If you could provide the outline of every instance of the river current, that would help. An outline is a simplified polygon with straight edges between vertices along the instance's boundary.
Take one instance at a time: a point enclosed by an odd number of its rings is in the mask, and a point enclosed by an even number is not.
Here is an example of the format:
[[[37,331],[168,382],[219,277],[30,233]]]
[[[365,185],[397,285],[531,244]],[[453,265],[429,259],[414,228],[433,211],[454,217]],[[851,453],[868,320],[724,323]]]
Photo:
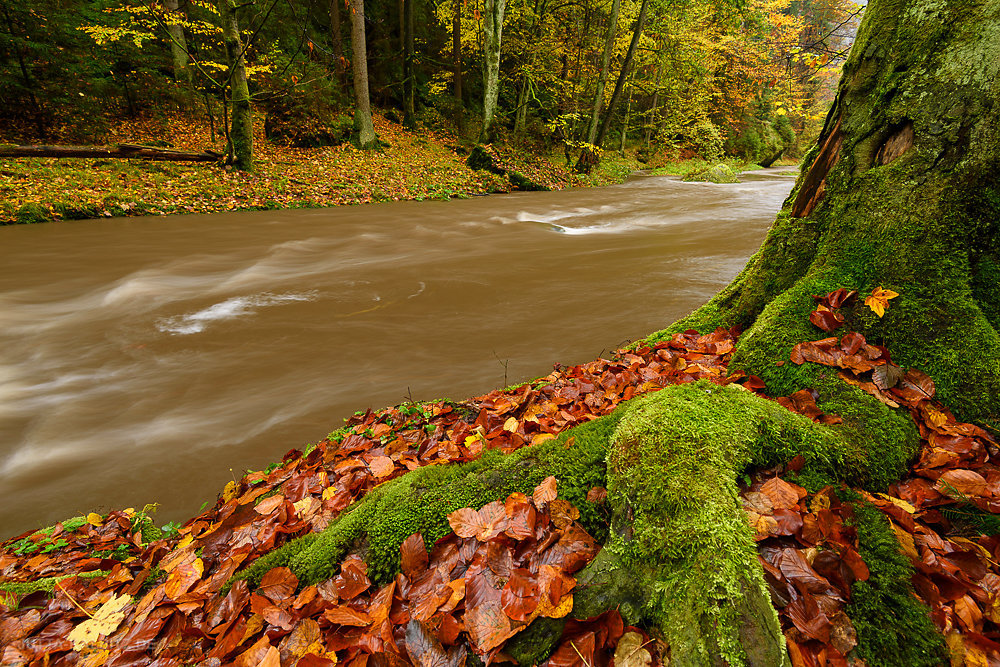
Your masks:
[[[701,305],[732,279],[758,247],[794,180],[794,171],[771,170],[745,175],[743,184],[684,183],[667,177],[638,176],[619,186],[540,193],[521,193],[445,202],[406,202],[326,209],[98,220],[0,228],[0,539],[80,513],[158,502],[158,523],[188,518],[243,471],[263,468],[289,450],[323,438],[353,412],[413,400],[466,397],[548,373],[553,364],[586,362],[666,325]]]

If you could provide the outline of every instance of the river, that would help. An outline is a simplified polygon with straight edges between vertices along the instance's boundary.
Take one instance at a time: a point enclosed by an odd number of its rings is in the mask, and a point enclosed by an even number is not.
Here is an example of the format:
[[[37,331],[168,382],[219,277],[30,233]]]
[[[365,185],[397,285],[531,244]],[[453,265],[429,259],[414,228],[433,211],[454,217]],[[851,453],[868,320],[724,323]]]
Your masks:
[[[0,538],[82,513],[159,502],[158,523],[186,519],[243,471],[263,468],[288,450],[321,439],[355,410],[444,397],[462,398],[548,373],[554,362],[569,364],[590,360],[665,326],[704,302],[735,276],[758,246],[793,183],[794,171],[771,170],[747,175],[743,184],[685,183],[665,177],[638,176],[616,187],[504,195],[444,202],[405,202],[330,209],[254,212],[56,223],[0,228]]]

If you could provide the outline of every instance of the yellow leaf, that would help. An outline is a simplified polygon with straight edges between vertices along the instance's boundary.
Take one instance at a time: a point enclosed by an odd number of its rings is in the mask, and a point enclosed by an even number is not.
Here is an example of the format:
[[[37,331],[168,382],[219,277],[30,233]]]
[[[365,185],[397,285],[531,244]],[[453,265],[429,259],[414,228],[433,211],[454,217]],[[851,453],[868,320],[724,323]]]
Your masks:
[[[237,485],[235,481],[229,481],[224,488],[222,495],[223,502],[228,502],[234,499],[237,495]]]
[[[73,642],[74,650],[80,651],[87,646],[96,643],[100,636],[108,636],[116,630],[126,615],[123,610],[132,600],[130,595],[114,595],[99,608],[93,617],[82,622],[71,630],[67,638]]]
[[[555,438],[554,434],[548,433],[540,433],[533,436],[531,441],[531,445],[534,446]]]
[[[615,650],[614,659],[614,665],[617,667],[646,667],[652,664],[652,657],[649,651],[643,645],[643,636],[636,632],[627,632],[621,637]]]
[[[101,515],[93,512],[87,515],[87,522],[95,527],[99,527],[103,525],[103,519]]]
[[[337,493],[337,489],[331,486],[324,489],[322,493],[322,499],[325,501],[330,499],[334,497]]]
[[[914,514],[917,510],[911,504],[904,500],[882,493],[876,493],[877,496],[891,502],[898,507],[910,514]]]
[[[899,294],[891,290],[884,289],[880,286],[874,290],[871,295],[865,298],[865,304],[880,318],[884,316],[885,309],[888,305],[888,301],[899,296]]]
[[[518,424],[518,420],[514,417],[509,417],[505,422],[503,426],[504,430],[512,433],[517,431]]]

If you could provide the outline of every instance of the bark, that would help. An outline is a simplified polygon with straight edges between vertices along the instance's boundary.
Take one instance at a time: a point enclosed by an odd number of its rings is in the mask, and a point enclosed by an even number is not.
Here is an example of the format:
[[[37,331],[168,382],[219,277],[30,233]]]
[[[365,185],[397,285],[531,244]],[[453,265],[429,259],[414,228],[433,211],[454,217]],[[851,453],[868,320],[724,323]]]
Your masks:
[[[192,73],[188,65],[189,58],[188,56],[186,39],[183,27],[180,23],[172,22],[167,25],[167,30],[171,36],[170,45],[173,64],[174,79],[178,82],[182,83],[190,90],[193,83]],[[172,16],[175,21],[183,20],[183,15],[179,9],[179,0],[165,0],[164,7]]]
[[[484,0],[483,24],[485,48],[484,83],[484,106],[483,125],[480,137],[480,143],[491,143],[493,136],[493,123],[499,95],[499,74],[500,52],[503,25],[506,0]]]
[[[350,0],[351,12],[351,28],[353,63],[353,82],[355,97],[355,107],[354,124],[358,146],[365,149],[373,147],[377,141],[373,125],[370,103],[367,58],[364,0]]]
[[[181,161],[212,162],[220,160],[224,156],[218,153],[207,151],[201,153],[153,148],[146,146],[127,144],[120,144],[114,148],[87,147],[81,146],[61,146],[39,145],[5,146],[0,147],[0,157],[100,158],[138,158],[157,161]]]
[[[611,55],[613,51],[618,22],[620,0],[613,0],[611,11],[608,22],[608,28],[602,56],[602,62],[587,138],[587,143],[594,144],[597,134],[598,125],[608,76]]]
[[[254,166],[252,117],[249,88],[246,73],[244,51],[236,8],[233,0],[218,0],[217,5],[222,23],[224,41],[230,68],[229,75],[229,85],[231,89],[231,114],[229,128],[229,146],[233,165],[239,170],[252,171]]]
[[[816,364],[786,364],[794,344],[828,336],[807,321],[816,295],[844,286],[865,294],[880,286],[900,292],[879,319],[859,300],[842,308],[848,329],[888,348],[897,364],[924,370],[936,381],[937,397],[962,420],[991,424],[1000,416],[1000,62],[1000,1],[873,0],[869,5],[822,134],[804,162],[803,173],[760,250],[729,286],[696,312],[650,338],[656,340],[689,328],[742,327],[730,367],[761,376],[773,397],[812,388],[821,411],[841,415],[843,424],[818,425],[752,393],[702,382],[665,388],[548,442],[499,458],[436,471],[418,470],[380,487],[324,532],[251,567],[258,576],[277,564],[288,564],[307,581],[324,579],[351,545],[365,544],[378,577],[391,578],[399,543],[437,512],[436,520],[475,493],[480,504],[531,488],[540,476],[553,474],[572,499],[603,478],[612,514],[604,550],[578,577],[572,616],[583,619],[606,609],[619,609],[628,623],[641,624],[670,650],[670,665],[785,665],[790,663],[737,494],[737,479],[748,468],[775,465],[799,454],[812,477],[880,491],[905,472],[920,440],[910,416],[885,405]],[[565,621],[540,620],[503,649],[521,664],[541,664]],[[885,647],[908,641],[898,626],[877,627]],[[900,655],[880,655],[878,664],[901,664]]]

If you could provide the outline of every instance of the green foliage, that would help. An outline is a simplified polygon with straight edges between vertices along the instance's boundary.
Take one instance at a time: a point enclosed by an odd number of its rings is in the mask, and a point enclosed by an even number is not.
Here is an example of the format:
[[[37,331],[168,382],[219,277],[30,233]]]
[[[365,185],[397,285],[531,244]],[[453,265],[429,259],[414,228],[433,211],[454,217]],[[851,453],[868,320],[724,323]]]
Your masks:
[[[861,556],[870,569],[871,575],[867,581],[857,581],[852,586],[852,599],[846,611],[859,636],[858,653],[870,667],[916,667],[946,664],[948,660],[943,639],[936,630],[927,608],[914,595],[911,579],[913,568],[906,556],[901,553],[895,534],[886,517],[876,508],[868,504],[856,504],[854,508]]]

